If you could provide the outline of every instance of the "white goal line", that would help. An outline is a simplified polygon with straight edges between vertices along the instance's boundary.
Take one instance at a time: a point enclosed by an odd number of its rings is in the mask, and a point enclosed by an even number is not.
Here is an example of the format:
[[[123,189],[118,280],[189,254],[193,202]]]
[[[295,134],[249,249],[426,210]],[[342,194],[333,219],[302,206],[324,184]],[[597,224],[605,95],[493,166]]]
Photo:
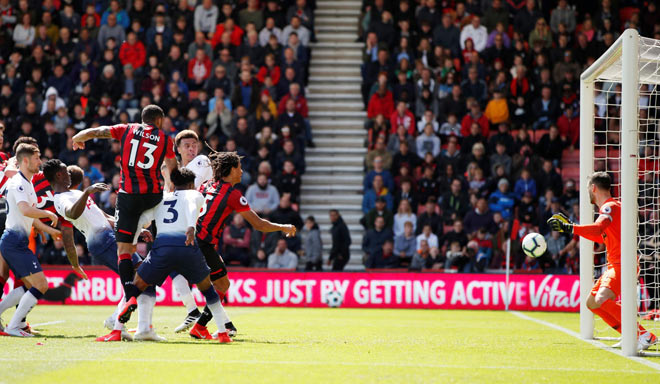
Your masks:
[[[660,365],[642,357],[634,356],[628,356],[622,353],[621,350],[613,348],[597,340],[588,340],[581,338],[578,333],[549,322],[531,317],[517,311],[510,311],[510,313],[522,319],[534,322],[556,330],[561,332],[599,348],[628,359],[644,365],[657,371],[660,372]]]

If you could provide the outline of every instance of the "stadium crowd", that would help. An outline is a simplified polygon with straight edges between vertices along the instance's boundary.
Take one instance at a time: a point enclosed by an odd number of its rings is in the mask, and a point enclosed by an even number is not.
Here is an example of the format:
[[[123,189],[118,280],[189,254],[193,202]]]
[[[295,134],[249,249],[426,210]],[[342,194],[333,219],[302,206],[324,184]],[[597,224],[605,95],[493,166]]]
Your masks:
[[[300,176],[305,172],[304,147],[313,145],[305,91],[310,54],[309,44],[314,32],[313,0],[182,1],[108,0],[95,1],[51,0],[0,0],[0,120],[5,126],[2,149],[11,155],[13,143],[22,135],[36,138],[44,159],[58,158],[67,164],[78,164],[86,172],[82,189],[98,181],[112,185],[110,190],[93,196],[98,206],[113,215],[118,190],[120,145],[117,141],[95,140],[88,143],[84,151],[73,150],[71,137],[83,128],[139,121],[140,108],[152,103],[161,106],[167,115],[162,128],[173,137],[184,128],[194,130],[209,146],[203,150],[236,151],[242,156],[243,178],[241,185],[250,204],[257,212],[280,223],[294,224],[301,230],[304,224],[316,237],[306,237],[306,244],[320,238],[313,218],[305,225],[297,212],[300,192]],[[262,237],[261,233],[252,230],[237,214],[224,231],[222,253],[229,264],[292,268],[291,256],[300,255],[303,244],[300,236],[283,241],[276,235]],[[62,241],[50,239],[46,245],[35,243],[42,264],[68,264]],[[87,256],[82,256],[83,264],[96,263]],[[77,248],[80,255],[88,255],[82,245]],[[78,232],[77,243],[84,244],[83,238]],[[141,253],[146,253],[146,244],[140,244]]]
[[[635,28],[644,36],[660,38],[659,14],[655,2],[596,0],[583,1],[487,0],[446,1],[434,0],[364,0],[358,41],[363,41],[362,94],[367,114],[365,128],[368,132],[362,223],[367,230],[363,243],[366,268],[454,269],[469,272],[503,268],[506,239],[511,238],[515,268],[577,274],[578,247],[575,239],[551,231],[545,221],[560,210],[578,222],[577,161],[579,150],[579,74],[599,57],[626,28]],[[545,235],[549,251],[540,259],[525,258],[519,242],[530,231]],[[598,89],[596,96],[598,117],[618,115],[618,94]],[[604,135],[603,120],[596,120],[599,143],[618,144],[618,133]]]

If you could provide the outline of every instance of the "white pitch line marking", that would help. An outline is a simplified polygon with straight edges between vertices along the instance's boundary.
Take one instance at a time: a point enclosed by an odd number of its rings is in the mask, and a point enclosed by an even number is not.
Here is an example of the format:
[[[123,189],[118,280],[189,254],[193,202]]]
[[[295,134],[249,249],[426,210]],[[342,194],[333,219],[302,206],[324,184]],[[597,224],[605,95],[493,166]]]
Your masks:
[[[363,366],[372,367],[376,366],[399,367],[431,368],[442,369],[460,369],[471,370],[476,369],[474,365],[431,364],[419,363],[385,362],[354,362],[336,361],[332,362],[326,361],[281,361],[259,360],[222,360],[222,363],[231,364],[262,365],[270,364],[287,366],[288,365],[298,365],[303,366],[316,365]],[[633,373],[648,374],[648,371],[630,370],[579,368],[555,367],[531,367],[509,366],[480,366],[476,368],[491,370],[540,371],[588,372],[609,373]],[[135,358],[108,358],[102,361],[97,358],[66,358],[66,362],[93,362],[97,363],[108,362],[157,363],[172,363],[195,364],[207,362],[210,360],[192,359],[157,359]],[[23,358],[0,358],[0,362],[9,362],[24,361]],[[51,359],[41,358],[31,358],[31,361],[52,361]]]
[[[37,327],[51,325],[60,324],[65,322],[65,320],[56,320],[58,321],[53,321],[41,323],[31,324],[32,327]]]
[[[510,311],[510,313],[522,319],[538,323],[561,332],[599,348],[644,365],[657,371],[660,371],[660,364],[655,363],[641,357],[624,355],[620,350],[613,348],[597,340],[586,340],[581,338],[579,334],[575,332],[555,324],[528,316],[522,313],[515,311]]]

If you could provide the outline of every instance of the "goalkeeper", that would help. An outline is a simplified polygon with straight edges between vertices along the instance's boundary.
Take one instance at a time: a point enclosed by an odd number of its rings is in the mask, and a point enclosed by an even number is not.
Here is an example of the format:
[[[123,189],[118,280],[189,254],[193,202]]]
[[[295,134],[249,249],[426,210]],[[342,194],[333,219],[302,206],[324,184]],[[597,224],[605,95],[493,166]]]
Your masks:
[[[600,317],[617,332],[621,333],[621,305],[616,301],[621,292],[621,262],[621,203],[611,196],[611,178],[606,172],[596,172],[589,178],[588,187],[590,202],[599,208],[599,215],[594,224],[580,225],[572,223],[566,216],[560,213],[553,216],[547,221],[552,230],[577,235],[598,243],[605,243],[607,251],[607,270],[596,282],[587,300],[586,304],[589,309]],[[657,337],[638,323],[638,350],[645,350],[657,342]]]

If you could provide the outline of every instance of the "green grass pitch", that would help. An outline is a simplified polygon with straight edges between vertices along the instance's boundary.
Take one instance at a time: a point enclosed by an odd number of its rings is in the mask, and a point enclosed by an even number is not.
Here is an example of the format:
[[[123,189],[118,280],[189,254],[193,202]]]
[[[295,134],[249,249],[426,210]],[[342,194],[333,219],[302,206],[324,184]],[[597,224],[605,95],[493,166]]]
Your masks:
[[[38,306],[28,318],[34,324],[52,322],[39,327],[43,336],[26,339],[0,337],[0,383],[197,383],[201,382],[246,383],[323,383],[327,382],[420,383],[436,382],[449,383],[630,383],[653,382],[660,379],[660,371],[601,349],[556,330],[505,312],[471,311],[337,309],[251,308],[226,308],[240,332],[232,345],[222,345],[209,341],[192,340],[186,335],[173,334],[173,329],[185,315],[184,307],[155,307],[154,327],[169,340],[164,343],[137,342],[97,343],[94,338],[107,332],[101,325],[113,307]],[[577,332],[578,314],[526,313],[531,317],[544,320]],[[648,358],[659,363],[660,358]],[[8,321],[10,312],[3,316]]]

